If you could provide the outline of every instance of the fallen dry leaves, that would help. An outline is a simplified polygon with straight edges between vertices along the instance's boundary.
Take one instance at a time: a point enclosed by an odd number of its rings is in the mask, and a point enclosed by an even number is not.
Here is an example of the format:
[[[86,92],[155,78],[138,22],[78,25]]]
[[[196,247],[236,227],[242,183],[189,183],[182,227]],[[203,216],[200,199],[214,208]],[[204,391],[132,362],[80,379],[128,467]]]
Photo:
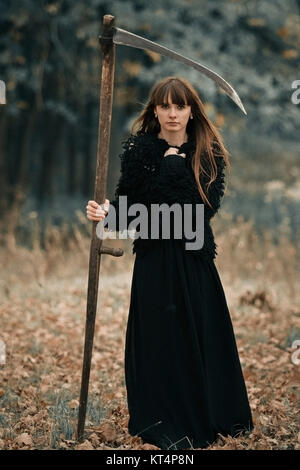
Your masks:
[[[57,271],[41,280],[19,278],[15,286],[11,285],[1,303],[1,339],[6,344],[6,363],[0,366],[0,449],[112,449],[159,449],[154,446],[128,434],[128,414],[124,373],[124,355],[125,333],[130,297],[132,263],[121,272],[116,273],[117,261],[113,269],[106,270],[106,257],[101,266],[101,272],[98,303],[84,442],[76,442],[76,432],[81,376],[86,307],[87,267],[76,269],[76,257],[72,252],[67,260],[62,259],[62,274],[58,262],[56,267]],[[291,362],[292,341],[300,337],[300,309],[282,292],[287,301],[284,308],[278,304],[271,291],[249,279],[240,279],[240,283],[232,287],[224,282],[254,420],[255,428],[249,436],[234,438],[220,435],[217,441],[206,449],[300,449],[300,422],[299,411],[300,389],[300,367]],[[65,270],[68,262],[70,267],[69,276]],[[221,270],[222,278],[226,280],[226,272]],[[109,259],[109,268],[114,265]]]

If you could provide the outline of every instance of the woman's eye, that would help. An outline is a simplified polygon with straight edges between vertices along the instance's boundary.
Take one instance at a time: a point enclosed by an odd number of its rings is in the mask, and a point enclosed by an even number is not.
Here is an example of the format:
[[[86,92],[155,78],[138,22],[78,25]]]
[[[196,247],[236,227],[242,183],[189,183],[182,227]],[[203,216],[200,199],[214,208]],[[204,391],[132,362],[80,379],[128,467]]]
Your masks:
[[[160,105],[162,106],[162,108],[168,107],[170,105],[164,104]],[[183,108],[186,106],[184,105],[179,105],[177,106]]]

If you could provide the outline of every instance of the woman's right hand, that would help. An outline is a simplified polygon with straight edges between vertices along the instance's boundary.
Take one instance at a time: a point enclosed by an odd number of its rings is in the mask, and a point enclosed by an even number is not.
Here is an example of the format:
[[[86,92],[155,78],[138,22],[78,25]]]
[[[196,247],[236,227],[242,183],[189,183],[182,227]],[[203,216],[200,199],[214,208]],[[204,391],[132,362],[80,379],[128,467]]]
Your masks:
[[[88,201],[88,205],[86,207],[86,214],[88,219],[94,221],[99,221],[104,219],[107,214],[109,209],[109,205],[110,201],[107,199],[105,199],[104,207],[106,210],[102,209],[101,205],[97,203],[98,202],[92,200]]]
[[[165,157],[169,155],[172,155],[177,154],[183,158],[187,157],[186,156],[184,153],[178,154],[178,150],[179,151],[176,147],[169,147],[165,153],[164,156]]]

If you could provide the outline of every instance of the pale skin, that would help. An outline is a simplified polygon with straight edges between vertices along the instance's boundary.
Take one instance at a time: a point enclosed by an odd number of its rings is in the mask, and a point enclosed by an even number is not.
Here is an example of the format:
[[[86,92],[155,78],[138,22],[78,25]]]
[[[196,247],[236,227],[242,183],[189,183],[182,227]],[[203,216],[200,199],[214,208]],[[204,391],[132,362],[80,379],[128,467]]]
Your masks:
[[[166,140],[170,145],[169,149],[165,152],[164,157],[171,154],[177,154],[184,158],[187,156],[183,153],[178,154],[178,148],[171,146],[173,145],[180,146],[189,139],[186,130],[187,123],[192,115],[190,105],[179,105],[172,103],[169,95],[168,100],[168,104],[157,105],[154,109],[154,113],[157,117],[161,128],[158,137]],[[100,205],[96,201],[92,200],[88,201],[86,208],[86,214],[88,219],[94,221],[99,221],[104,219],[109,209],[110,200],[106,199],[105,200],[104,206],[106,210],[102,209]]]

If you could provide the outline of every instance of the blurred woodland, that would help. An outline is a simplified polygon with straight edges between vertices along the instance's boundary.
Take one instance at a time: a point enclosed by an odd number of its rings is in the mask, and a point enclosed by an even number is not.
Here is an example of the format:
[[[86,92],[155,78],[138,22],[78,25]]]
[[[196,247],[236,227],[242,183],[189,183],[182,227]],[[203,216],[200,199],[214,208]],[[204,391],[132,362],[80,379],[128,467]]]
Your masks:
[[[221,130],[231,157],[233,168],[224,205],[235,217],[241,215],[247,219],[253,218],[258,227],[271,227],[299,234],[299,224],[295,216],[300,196],[298,128],[299,124],[299,107],[292,102],[292,82],[299,77],[300,31],[299,1],[237,0],[229,1],[175,0],[162,2],[141,0],[90,1],[87,6],[86,2],[27,0],[23,2],[1,0],[0,5],[0,77],[7,86],[7,105],[0,108],[0,206],[3,238],[13,247],[16,236],[22,245],[30,246],[30,235],[36,218],[41,226],[41,242],[43,246],[46,220],[57,226],[78,220],[76,211],[83,211],[87,200],[93,197],[95,174],[101,68],[101,53],[98,40],[104,14],[110,13],[115,16],[117,26],[162,44],[208,66],[221,75],[236,89],[247,111],[246,117],[215,83],[195,70],[158,54],[124,46],[117,46],[113,117],[107,198],[111,199],[119,176],[121,141],[128,134],[132,121],[141,111],[152,85],[165,75],[182,75],[193,83],[206,106],[208,115]]]

